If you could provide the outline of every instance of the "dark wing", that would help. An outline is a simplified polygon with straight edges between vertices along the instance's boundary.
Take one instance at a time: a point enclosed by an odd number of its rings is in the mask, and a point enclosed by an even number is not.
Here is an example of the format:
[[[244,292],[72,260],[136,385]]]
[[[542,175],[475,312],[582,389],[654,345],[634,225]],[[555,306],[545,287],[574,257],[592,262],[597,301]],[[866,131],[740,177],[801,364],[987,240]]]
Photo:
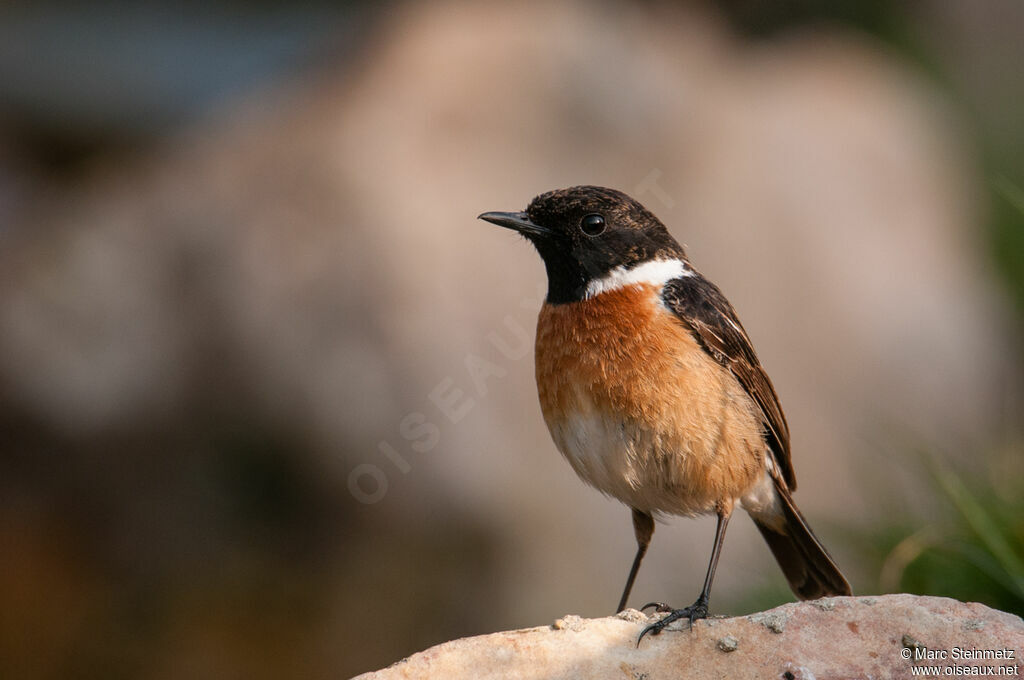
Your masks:
[[[790,490],[795,490],[796,484],[790,456],[789,429],[772,383],[760,364],[749,339],[730,303],[716,286],[699,274],[673,279],[665,285],[662,296],[665,304],[691,331],[706,352],[735,375],[745,390],[760,408],[766,427],[766,438],[780,472]]]

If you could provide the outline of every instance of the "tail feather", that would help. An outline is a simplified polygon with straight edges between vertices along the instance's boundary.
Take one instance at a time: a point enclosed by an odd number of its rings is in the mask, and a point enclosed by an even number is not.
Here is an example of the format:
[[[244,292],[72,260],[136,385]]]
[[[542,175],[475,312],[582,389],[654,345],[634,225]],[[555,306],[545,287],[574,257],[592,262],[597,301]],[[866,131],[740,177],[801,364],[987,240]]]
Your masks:
[[[795,504],[788,490],[780,480],[775,479],[775,492],[778,503],[774,504],[778,509],[773,517],[752,513],[751,516],[782,570],[793,592],[802,600],[815,599],[835,595],[852,595],[851,587],[831,557],[811,529]]]

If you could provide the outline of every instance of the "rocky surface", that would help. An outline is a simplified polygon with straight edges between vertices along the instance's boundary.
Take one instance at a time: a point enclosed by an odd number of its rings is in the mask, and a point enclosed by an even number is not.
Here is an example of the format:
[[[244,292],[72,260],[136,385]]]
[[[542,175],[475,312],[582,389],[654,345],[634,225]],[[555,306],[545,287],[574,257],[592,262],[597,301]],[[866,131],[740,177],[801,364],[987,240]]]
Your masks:
[[[912,678],[911,666],[938,666],[938,675],[1019,675],[1022,669],[1021,654],[1024,649],[1024,623],[1019,617],[975,603],[964,603],[951,599],[901,594],[875,597],[847,597],[788,604],[757,614],[699,621],[689,631],[686,624],[674,625],[659,636],[648,636],[637,646],[638,633],[653,619],[633,609],[601,620],[568,615],[551,625],[491,634],[447,642],[414,655],[383,670],[359,676],[360,680],[389,680],[393,678],[609,678],[633,680],[676,677],[698,678],[782,678],[788,680],[838,678]]]

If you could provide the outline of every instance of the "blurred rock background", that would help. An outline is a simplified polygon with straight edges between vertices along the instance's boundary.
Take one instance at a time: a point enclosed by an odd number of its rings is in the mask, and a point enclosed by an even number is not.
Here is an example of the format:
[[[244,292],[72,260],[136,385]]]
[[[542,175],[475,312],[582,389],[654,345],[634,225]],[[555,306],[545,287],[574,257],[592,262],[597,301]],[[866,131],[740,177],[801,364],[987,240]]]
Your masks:
[[[1020,507],[1024,282],[1024,82],[1020,78],[1024,9],[1014,0],[886,2],[564,3],[209,3],[9,3],[0,8],[0,677],[345,677],[453,637],[543,623],[569,611],[592,617],[611,612],[634,550],[628,511],[580,484],[552,446],[540,418],[532,378],[532,332],[544,280],[540,260],[521,239],[474,220],[482,210],[517,210],[543,190],[586,182],[622,188],[656,212],[736,306],[779,390],[793,433],[800,504],[861,593],[903,589],[977,599],[1010,610],[1022,602]],[[712,537],[711,521],[661,523],[632,599],[688,602],[699,586]],[[732,527],[716,586],[716,609],[724,614],[787,600],[783,579],[749,522]],[[982,548],[953,579],[950,554],[927,552],[974,538]],[[982,516],[966,499],[1010,499]],[[941,470],[958,471],[974,496],[954,484]]]

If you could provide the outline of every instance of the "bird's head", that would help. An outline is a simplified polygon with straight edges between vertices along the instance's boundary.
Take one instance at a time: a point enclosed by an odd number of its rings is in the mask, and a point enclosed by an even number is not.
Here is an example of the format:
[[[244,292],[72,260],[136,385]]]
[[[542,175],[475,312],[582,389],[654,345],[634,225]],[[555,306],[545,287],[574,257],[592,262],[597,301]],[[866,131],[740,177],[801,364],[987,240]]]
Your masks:
[[[577,301],[585,298],[592,283],[604,279],[614,272],[629,271],[640,265],[659,261],[686,262],[685,251],[656,217],[636,200],[617,190],[594,186],[579,186],[549,192],[536,196],[524,212],[489,212],[479,215],[480,219],[517,231],[533,243],[544,261],[549,283],[547,302],[555,304]]]

